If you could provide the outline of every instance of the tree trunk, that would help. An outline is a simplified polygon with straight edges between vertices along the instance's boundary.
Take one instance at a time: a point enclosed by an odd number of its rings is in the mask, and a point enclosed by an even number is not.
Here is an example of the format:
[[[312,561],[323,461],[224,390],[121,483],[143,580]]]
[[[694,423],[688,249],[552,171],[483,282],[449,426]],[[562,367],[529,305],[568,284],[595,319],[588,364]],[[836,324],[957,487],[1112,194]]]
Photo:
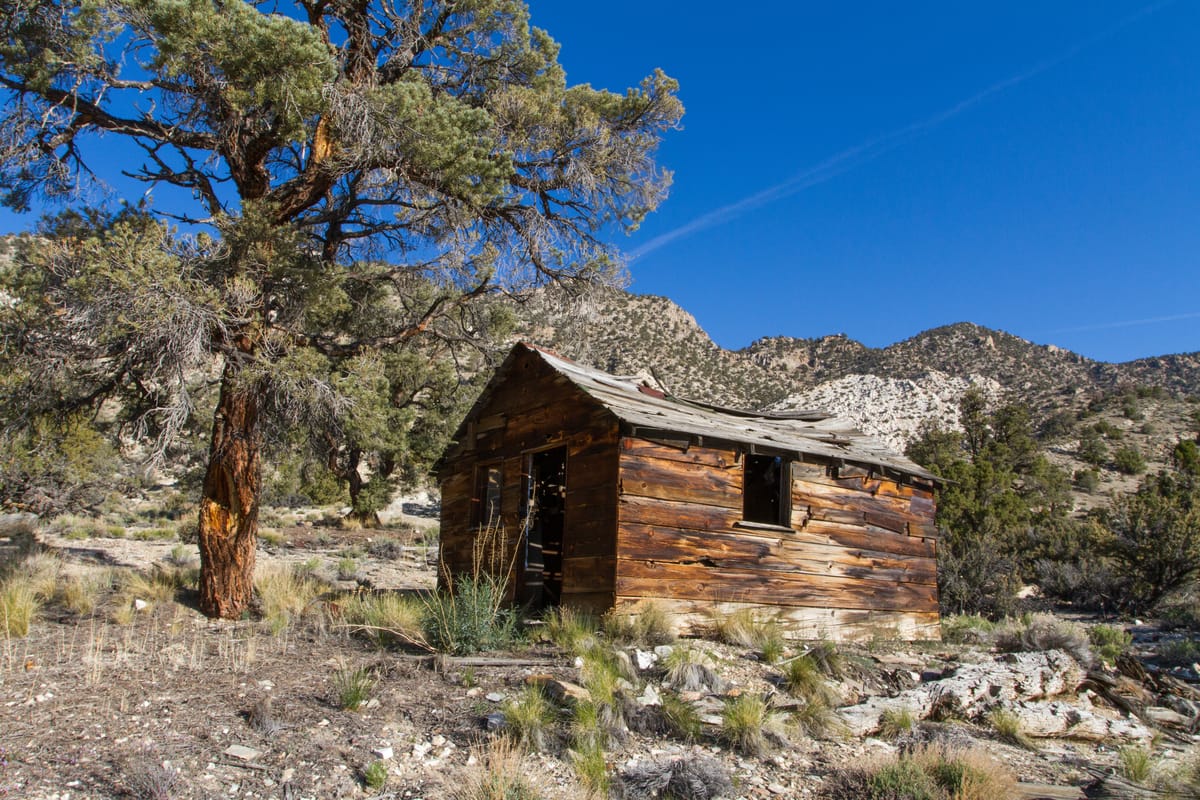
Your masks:
[[[199,608],[207,617],[237,619],[246,611],[252,598],[259,502],[261,490],[261,437],[257,394],[253,390],[236,386],[236,369],[227,363],[223,376],[213,426],[209,460],[203,486],[199,519],[199,544],[201,563]]]

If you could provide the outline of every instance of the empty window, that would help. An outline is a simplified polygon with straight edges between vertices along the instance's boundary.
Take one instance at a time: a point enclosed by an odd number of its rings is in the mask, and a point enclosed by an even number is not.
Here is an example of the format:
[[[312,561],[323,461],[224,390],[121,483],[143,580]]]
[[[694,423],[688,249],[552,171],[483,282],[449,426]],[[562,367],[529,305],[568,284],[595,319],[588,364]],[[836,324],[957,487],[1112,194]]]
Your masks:
[[[746,454],[744,461],[744,502],[743,519],[750,522],[788,526],[790,522],[790,500],[789,461],[780,456]]]
[[[502,481],[501,469],[499,465],[479,466],[476,473],[476,486],[474,499],[475,524],[490,526],[499,524],[501,511]]]

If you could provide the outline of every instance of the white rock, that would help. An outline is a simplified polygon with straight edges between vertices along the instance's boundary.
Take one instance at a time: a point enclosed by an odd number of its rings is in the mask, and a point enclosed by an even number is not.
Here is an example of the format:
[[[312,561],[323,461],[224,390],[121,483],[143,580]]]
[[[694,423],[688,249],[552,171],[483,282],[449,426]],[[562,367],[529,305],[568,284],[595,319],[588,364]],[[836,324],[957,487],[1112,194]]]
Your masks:
[[[647,685],[642,695],[637,698],[637,702],[643,706],[660,706],[662,702],[660,695],[652,683]]]
[[[493,702],[499,702],[505,699],[505,694],[498,692],[491,692],[485,695],[485,697],[488,701]]]
[[[373,750],[372,753],[378,757],[379,759],[386,760],[393,758],[394,754],[394,749],[390,746],[381,746]]]
[[[134,599],[133,604],[135,611],[139,612],[143,611],[148,608],[149,604],[145,601],[140,599]]]
[[[635,649],[634,654],[634,659],[638,669],[644,671],[653,667],[658,662],[658,656],[653,652],[644,651],[639,649]]]
[[[246,761],[252,761],[260,756],[262,752],[243,745],[234,744],[223,750],[223,754]]]

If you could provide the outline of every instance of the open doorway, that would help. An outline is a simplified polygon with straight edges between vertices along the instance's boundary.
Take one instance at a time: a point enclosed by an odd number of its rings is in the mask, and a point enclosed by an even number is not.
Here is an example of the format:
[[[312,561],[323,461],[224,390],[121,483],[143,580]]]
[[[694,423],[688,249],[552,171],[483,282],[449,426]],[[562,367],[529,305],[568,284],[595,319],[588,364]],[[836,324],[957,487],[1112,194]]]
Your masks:
[[[522,600],[533,608],[557,607],[561,599],[563,584],[563,542],[565,525],[566,473],[566,446],[529,454],[525,498],[527,520],[525,550],[525,579]]]

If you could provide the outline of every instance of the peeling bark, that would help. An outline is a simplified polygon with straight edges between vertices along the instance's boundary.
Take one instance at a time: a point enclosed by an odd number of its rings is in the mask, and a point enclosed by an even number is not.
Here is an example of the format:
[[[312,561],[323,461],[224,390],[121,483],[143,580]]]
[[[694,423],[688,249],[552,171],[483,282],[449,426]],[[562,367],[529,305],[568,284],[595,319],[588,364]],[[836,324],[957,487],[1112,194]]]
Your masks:
[[[252,597],[261,477],[261,440],[258,399],[254,391],[237,387],[234,367],[227,365],[222,378],[219,401],[214,418],[208,467],[203,485],[199,521],[199,544],[201,563],[199,608],[207,617],[237,619],[248,609]]]

